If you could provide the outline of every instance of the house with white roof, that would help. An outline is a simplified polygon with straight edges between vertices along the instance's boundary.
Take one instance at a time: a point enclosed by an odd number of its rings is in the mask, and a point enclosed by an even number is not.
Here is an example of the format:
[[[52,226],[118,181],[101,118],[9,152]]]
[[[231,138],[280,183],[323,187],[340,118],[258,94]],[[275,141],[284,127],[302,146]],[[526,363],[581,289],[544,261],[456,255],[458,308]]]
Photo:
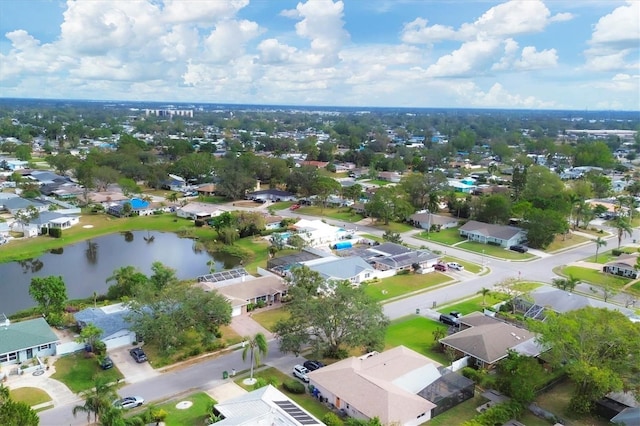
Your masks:
[[[216,404],[215,409],[225,418],[214,424],[221,426],[249,426],[262,425],[299,426],[320,426],[325,425],[310,413],[289,398],[271,384],[253,391],[226,401]]]
[[[313,220],[301,219],[292,226],[297,232],[297,234],[311,246],[316,246],[326,244],[330,244],[336,241],[342,240],[350,233],[344,229],[326,223],[320,220]]]
[[[221,210],[220,206],[208,203],[196,202],[191,202],[176,209],[176,216],[189,219],[207,219],[218,216],[225,212],[225,210]]]

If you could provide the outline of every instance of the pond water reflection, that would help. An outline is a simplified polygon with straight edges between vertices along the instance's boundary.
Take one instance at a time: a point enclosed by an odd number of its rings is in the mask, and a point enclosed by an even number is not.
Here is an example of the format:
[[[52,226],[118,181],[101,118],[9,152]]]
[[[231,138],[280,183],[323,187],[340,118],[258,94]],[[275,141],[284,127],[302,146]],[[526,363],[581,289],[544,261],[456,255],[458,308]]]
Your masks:
[[[17,311],[36,305],[27,292],[32,277],[39,276],[60,275],[64,279],[70,299],[84,298],[92,295],[94,291],[100,294],[105,294],[109,286],[105,281],[117,269],[124,266],[134,266],[147,275],[151,275],[151,264],[157,261],[176,270],[179,279],[191,279],[208,272],[213,268],[218,271],[238,266],[241,260],[237,257],[220,255],[212,256],[205,251],[197,248],[194,240],[179,237],[172,233],[134,231],[108,235],[50,251],[39,258],[0,264],[0,313],[11,315]],[[10,249],[10,244],[1,249]],[[208,265],[213,260],[213,265]]]

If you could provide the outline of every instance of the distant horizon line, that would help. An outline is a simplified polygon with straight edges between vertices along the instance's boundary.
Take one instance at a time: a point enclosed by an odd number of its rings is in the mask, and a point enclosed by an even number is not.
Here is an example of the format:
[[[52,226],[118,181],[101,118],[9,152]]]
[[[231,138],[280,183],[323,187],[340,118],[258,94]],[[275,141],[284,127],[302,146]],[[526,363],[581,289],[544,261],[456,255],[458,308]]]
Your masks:
[[[334,105],[284,104],[239,103],[227,102],[195,101],[168,101],[146,100],[89,99],[59,98],[0,97],[0,103],[13,100],[20,101],[77,102],[93,103],[136,104],[172,105],[188,105],[196,108],[198,105],[244,107],[249,106],[260,107],[293,108],[316,109],[328,111],[332,109],[350,110],[354,112],[370,110],[448,110],[481,111],[515,111],[538,112],[571,112],[594,113],[600,112],[611,113],[636,113],[640,114],[640,109],[636,110],[598,109],[586,109],[521,108],[491,107],[439,107],[431,106],[427,107],[409,106],[367,106],[363,105],[345,106]]]

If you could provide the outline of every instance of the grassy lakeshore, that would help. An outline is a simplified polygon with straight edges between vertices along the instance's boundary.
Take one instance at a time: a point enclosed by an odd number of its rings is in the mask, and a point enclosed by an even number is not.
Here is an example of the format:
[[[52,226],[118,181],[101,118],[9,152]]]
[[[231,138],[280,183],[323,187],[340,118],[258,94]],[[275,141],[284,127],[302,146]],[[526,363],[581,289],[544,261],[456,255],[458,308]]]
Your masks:
[[[0,263],[27,259],[37,257],[50,250],[59,248],[90,239],[118,232],[145,230],[168,232],[186,232],[190,237],[203,238],[211,238],[213,231],[209,228],[196,228],[193,221],[181,218],[168,214],[126,218],[118,218],[102,214],[83,214],[78,225],[63,231],[62,238],[54,238],[47,236],[42,236],[12,241],[0,248]]]

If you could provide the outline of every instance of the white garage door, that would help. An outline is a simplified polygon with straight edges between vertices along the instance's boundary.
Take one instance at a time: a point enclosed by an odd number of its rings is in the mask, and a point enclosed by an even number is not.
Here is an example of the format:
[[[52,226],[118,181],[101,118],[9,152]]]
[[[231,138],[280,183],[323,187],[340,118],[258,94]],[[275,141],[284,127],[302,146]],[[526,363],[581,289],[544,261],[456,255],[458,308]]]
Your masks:
[[[242,307],[240,306],[234,306],[232,309],[232,317],[239,316],[242,314]]]
[[[131,332],[123,334],[111,337],[111,338],[104,340],[108,350],[120,347],[129,345],[135,341],[135,333]]]

